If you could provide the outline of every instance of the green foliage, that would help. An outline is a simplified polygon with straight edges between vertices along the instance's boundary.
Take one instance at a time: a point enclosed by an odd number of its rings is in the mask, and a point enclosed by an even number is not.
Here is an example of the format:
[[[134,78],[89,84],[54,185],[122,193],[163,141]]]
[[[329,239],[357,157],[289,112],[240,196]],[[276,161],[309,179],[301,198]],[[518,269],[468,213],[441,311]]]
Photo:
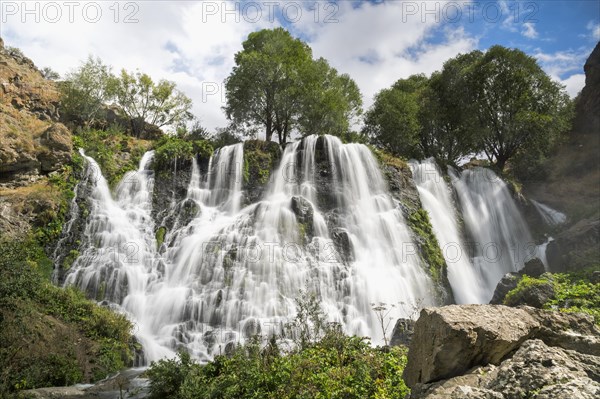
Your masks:
[[[569,98],[562,86],[551,79],[537,63],[535,59],[516,49],[510,49],[500,46],[493,46],[475,63],[471,76],[467,81],[470,104],[479,118],[480,130],[479,142],[480,147],[499,170],[503,170],[506,162],[521,151],[537,151],[548,148],[570,125],[572,109]]]
[[[192,119],[191,109],[192,105],[192,100],[176,89],[176,83],[164,80],[155,83],[149,75],[140,72],[130,73],[123,69],[118,77],[111,76],[109,83],[109,93],[123,111],[131,120],[140,119],[159,127],[180,125]]]
[[[73,138],[73,143],[75,148],[83,148],[88,156],[94,158],[100,167],[103,175],[106,179],[110,186],[115,186],[123,177],[129,171],[133,171],[137,170],[139,162],[144,153],[148,148],[148,143],[133,138],[125,134],[124,130],[118,126],[112,126],[105,130],[95,129],[79,129],[75,134]]]
[[[414,75],[406,79],[399,79],[391,88],[380,91],[375,97],[374,103],[370,110],[365,114],[365,126],[363,131],[370,139],[373,144],[390,152],[395,155],[409,158],[416,157],[421,157],[422,153],[419,147],[419,136],[420,126],[419,122],[420,100],[421,93],[427,85],[427,78],[423,75]]]
[[[446,263],[431,225],[427,211],[421,208],[410,215],[408,219],[409,225],[418,238],[417,242],[420,248],[420,251],[428,267],[429,274],[436,283],[445,285],[446,273]]]
[[[0,397],[13,390],[46,386],[67,385],[92,379],[99,379],[128,365],[131,359],[131,323],[122,315],[114,313],[86,299],[82,293],[72,288],[64,289],[53,286],[42,273],[38,258],[43,252],[34,239],[22,241],[0,240],[0,371]]]
[[[340,135],[348,130],[351,119],[361,113],[362,100],[357,85],[347,74],[340,75],[323,59],[313,60],[310,46],[298,39],[294,39],[283,27],[270,30],[266,29],[251,33],[243,44],[243,50],[235,55],[235,67],[225,83],[227,100],[225,110],[228,118],[235,124],[253,133],[258,127],[265,128],[265,140],[270,142],[274,131],[278,136],[278,141],[282,145],[286,142],[291,131],[296,128],[304,134],[325,133]]]
[[[179,398],[180,387],[181,387],[192,370],[193,366],[198,366],[191,361],[190,355],[184,351],[180,351],[177,355],[177,359],[164,359],[152,364],[146,373],[151,382],[150,389],[150,398],[163,399],[175,399]]]
[[[154,161],[156,170],[163,170],[170,169],[174,161],[189,161],[196,155],[207,160],[213,153],[213,146],[206,140],[197,140],[191,141],[175,136],[165,135],[156,143]]]
[[[167,231],[166,227],[162,226],[158,228],[155,235],[157,246],[157,248],[160,248],[164,242],[164,239]]]
[[[244,345],[239,345],[229,356],[218,356],[210,363],[202,365],[190,361],[189,355],[180,352],[178,360],[164,360],[152,364],[147,373],[150,380],[151,398],[177,398],[188,399],[221,398],[226,399],[257,398],[266,399],[329,398],[350,399],[354,398],[397,399],[403,398],[410,392],[401,377],[407,361],[406,348],[397,347],[387,348],[372,348],[367,339],[346,336],[334,325],[325,325],[324,315],[315,296],[304,292],[297,302],[299,311],[292,329],[304,329],[299,347],[284,354],[279,348],[277,340],[274,336],[263,346],[259,337],[252,338]],[[320,325],[320,329],[307,329],[308,325]]]
[[[244,156],[243,175],[244,183],[256,182],[261,185],[265,185],[269,181],[271,174],[275,169],[280,158],[280,148],[274,143],[257,140],[248,140],[244,142]]]
[[[336,69],[331,67],[325,59],[320,58],[307,65],[308,69],[302,83],[302,93],[301,108],[298,118],[298,129],[304,136],[314,134],[320,135],[327,134],[339,136],[348,134],[351,122],[362,113],[362,99],[360,91],[355,82],[346,74],[339,75]]]
[[[98,120],[103,118],[102,111],[102,107],[111,97],[109,86],[111,79],[111,67],[103,63],[100,59],[89,56],[87,60],[80,65],[77,69],[69,73],[65,77],[65,81],[60,84],[61,96],[61,116],[68,121],[80,122],[87,126]]]
[[[429,79],[422,75],[415,75],[397,81],[391,88],[383,90],[376,95],[372,108],[366,113],[364,132],[374,144],[389,151],[393,154],[408,157],[435,157],[441,164],[455,164],[463,156],[484,151],[488,158],[498,169],[503,170],[507,160],[517,159],[517,175],[539,178],[539,166],[552,147],[560,140],[560,135],[568,129],[573,113],[572,104],[562,86],[555,82],[540,68],[535,59],[516,49],[493,46],[484,54],[477,50],[448,60],[441,71],[433,73]]]
[[[475,137],[478,131],[477,119],[474,115],[473,107],[468,100],[469,94],[466,83],[472,71],[474,65],[482,56],[482,52],[474,51],[467,54],[458,56],[445,62],[442,71],[433,73],[426,88],[421,92],[419,119],[420,123],[419,144],[424,154],[435,157],[440,163],[455,165],[460,158],[477,150]]]
[[[522,295],[525,291],[529,290],[534,287],[539,286],[544,286],[552,282],[547,278],[536,278],[525,275],[519,280],[517,286],[513,290],[509,291],[504,299],[504,304],[509,306],[513,306],[516,302]]]
[[[580,273],[560,274],[552,274],[555,288],[555,297],[546,303],[546,308],[557,308],[565,312],[578,312],[590,314],[594,317],[596,324],[600,324],[600,283],[596,283],[592,282],[592,275],[593,271],[598,270],[597,266]]]
[[[46,79],[55,81],[60,79],[60,74],[49,67],[43,67],[40,71],[43,77]]]
[[[505,298],[504,303],[510,305],[514,298],[518,297],[520,293],[532,287],[541,285],[552,284],[554,288],[554,297],[550,299],[544,304],[544,308],[549,309],[554,309],[566,312],[586,313],[594,317],[596,323],[600,325],[600,283],[594,282],[592,274],[598,267],[593,267],[581,272],[573,273],[546,273],[537,279],[526,275],[521,278],[516,288],[510,291]]]

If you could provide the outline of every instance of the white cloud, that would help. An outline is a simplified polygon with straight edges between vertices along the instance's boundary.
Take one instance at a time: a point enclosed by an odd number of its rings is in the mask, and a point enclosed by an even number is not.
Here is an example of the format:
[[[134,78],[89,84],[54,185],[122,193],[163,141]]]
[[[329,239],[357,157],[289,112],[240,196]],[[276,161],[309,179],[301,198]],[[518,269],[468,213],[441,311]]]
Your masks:
[[[261,17],[255,24],[253,10],[242,16],[224,13],[224,5],[230,11],[234,9],[232,2],[193,2],[141,1],[134,17],[138,23],[124,23],[125,15],[137,10],[120,8],[117,22],[112,2],[95,2],[102,6],[102,18],[96,23],[86,22],[79,10],[71,24],[65,14],[58,23],[36,22],[30,17],[22,24],[20,14],[9,16],[2,26],[2,35],[8,44],[19,47],[40,66],[49,66],[63,74],[74,67],[89,54],[97,55],[117,70],[124,68],[131,70],[140,69],[156,78],[172,80],[194,100],[194,111],[209,129],[227,124],[221,108],[224,104],[222,84],[234,65],[233,55],[241,49],[241,43],[251,31],[278,25],[264,4]],[[420,13],[405,19],[404,3],[394,1],[381,4],[338,2],[338,9],[325,7],[330,3],[317,3],[319,13],[316,19],[314,10],[304,9],[301,19],[290,26],[293,33],[308,41],[317,57],[325,57],[341,72],[348,73],[356,80],[363,93],[366,107],[371,104],[373,95],[379,90],[392,84],[395,80],[417,73],[430,73],[441,68],[444,61],[460,53],[467,52],[477,47],[477,40],[470,36],[458,25],[441,26],[440,22],[429,16],[423,19]]]
[[[523,24],[522,35],[528,38],[533,39],[537,38],[538,37],[538,33],[535,28],[534,24],[530,22],[526,22],[524,23]]]
[[[585,84],[585,74],[574,74],[560,82],[565,86],[566,90],[570,97],[573,98],[581,91]]]
[[[589,36],[592,40],[596,40],[596,41],[600,40],[600,23],[598,22],[591,21],[587,24],[586,28],[589,32]]]
[[[591,48],[579,48],[581,49],[573,50],[559,51],[552,53],[545,53],[540,49],[536,49],[533,55],[538,61],[542,67],[546,72],[557,80],[561,80],[566,74],[570,74],[574,72],[582,72],[584,63],[591,52]]]

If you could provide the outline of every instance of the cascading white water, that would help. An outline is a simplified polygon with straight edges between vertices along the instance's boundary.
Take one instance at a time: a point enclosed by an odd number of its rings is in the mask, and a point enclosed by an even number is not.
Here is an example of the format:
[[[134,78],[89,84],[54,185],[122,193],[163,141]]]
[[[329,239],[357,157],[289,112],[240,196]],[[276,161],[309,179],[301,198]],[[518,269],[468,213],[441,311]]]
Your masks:
[[[67,284],[75,284],[97,298],[119,305],[137,325],[137,335],[144,347],[145,361],[172,355],[176,348],[184,346],[198,358],[207,358],[246,337],[260,331],[264,334],[275,332],[296,313],[295,299],[303,288],[316,292],[330,320],[339,322],[347,333],[370,336],[381,343],[382,335],[372,308],[373,303],[396,305],[401,302],[410,306],[420,300],[425,304],[435,304],[434,287],[424,268],[398,206],[390,197],[376,161],[366,146],[355,144],[342,144],[339,139],[327,136],[322,139],[326,157],[334,176],[325,188],[331,195],[334,210],[320,210],[316,156],[318,137],[312,136],[287,146],[263,200],[240,210],[243,157],[242,144],[221,148],[210,160],[207,175],[202,176],[195,161],[186,201],[193,201],[199,209],[191,221],[179,224],[167,236],[168,247],[156,252],[149,200],[153,182],[152,173],[146,169],[152,153],[144,157],[136,174],[130,175],[118,186],[114,200],[103,177],[99,176],[91,198],[92,206],[86,231],[89,239],[67,278]],[[125,243],[136,250],[134,260],[120,245]],[[391,317],[408,316],[402,307],[396,307]],[[348,253],[338,252],[340,237]],[[85,157],[94,166],[93,158]],[[124,185],[131,178],[134,184]]]
[[[485,303],[489,298],[490,294],[482,283],[482,276],[478,274],[472,263],[463,238],[458,222],[457,210],[454,204],[451,189],[442,175],[434,159],[431,158],[421,162],[411,161],[410,165],[423,207],[429,214],[432,226],[448,267],[448,277],[456,302],[460,304],[469,303]]]
[[[517,271],[522,268],[525,262],[537,255],[538,247],[533,241],[528,228],[521,214],[504,181],[489,169],[477,167],[465,170],[460,174],[450,170],[450,176],[460,202],[464,223],[470,240],[467,245],[472,256],[472,262],[476,269],[478,275],[482,276],[482,286],[487,295],[486,302],[490,300],[497,284],[505,273]]]
[[[542,203],[538,202],[534,200],[530,200],[544,221],[547,225],[552,227],[557,226],[566,222],[566,215]]]

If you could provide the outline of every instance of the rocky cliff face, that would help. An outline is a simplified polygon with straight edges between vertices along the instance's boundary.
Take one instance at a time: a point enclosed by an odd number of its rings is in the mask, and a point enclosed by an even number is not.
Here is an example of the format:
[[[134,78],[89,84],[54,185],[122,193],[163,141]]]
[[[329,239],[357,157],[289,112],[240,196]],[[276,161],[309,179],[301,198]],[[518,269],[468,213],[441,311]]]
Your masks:
[[[46,80],[32,62],[15,49],[5,48],[0,38],[0,231],[7,235],[19,235],[29,230],[32,225],[42,225],[48,223],[45,215],[57,214],[61,194],[48,188],[44,177],[60,169],[71,160],[72,148],[72,139],[70,131],[63,125],[58,122],[58,104],[59,94],[53,82]]]
[[[57,170],[65,163],[69,161],[72,148],[71,134],[62,124],[58,123],[58,105],[59,93],[53,82],[44,79],[41,73],[30,60],[14,49],[6,48],[0,43],[0,142],[0,185],[26,185],[43,175]]]
[[[548,245],[548,261],[552,271],[576,270],[598,264],[600,257],[600,161],[600,149],[600,42],[595,48],[585,64],[586,84],[576,101],[576,114],[573,127],[566,142],[562,145],[555,155],[549,158],[544,167],[547,173],[547,177],[539,181],[524,182],[523,186],[526,197],[539,201],[565,213],[568,219],[566,224],[553,234],[555,240]]]
[[[453,305],[445,307],[424,309],[416,324],[408,355],[408,362],[404,376],[406,383],[412,390],[411,399],[469,398],[509,399],[534,398],[596,398],[600,393],[600,331],[589,316],[540,310],[528,307],[518,308],[488,305]]]

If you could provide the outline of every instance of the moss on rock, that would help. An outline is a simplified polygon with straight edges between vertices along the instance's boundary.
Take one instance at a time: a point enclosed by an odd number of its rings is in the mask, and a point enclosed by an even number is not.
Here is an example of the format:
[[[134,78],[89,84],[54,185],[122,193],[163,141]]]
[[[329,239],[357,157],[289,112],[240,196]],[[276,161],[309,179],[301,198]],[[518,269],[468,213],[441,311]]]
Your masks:
[[[416,237],[420,252],[423,259],[427,266],[427,271],[430,276],[438,288],[438,297],[442,302],[449,303],[453,303],[452,292],[447,276],[447,266],[438,242],[429,219],[428,212],[421,208],[409,215],[408,220],[409,225]]]
[[[274,171],[278,165],[281,155],[281,148],[274,142],[268,142],[260,140],[246,140],[244,144],[243,184],[244,189],[246,192],[246,203],[252,203],[258,201],[262,195]]]

